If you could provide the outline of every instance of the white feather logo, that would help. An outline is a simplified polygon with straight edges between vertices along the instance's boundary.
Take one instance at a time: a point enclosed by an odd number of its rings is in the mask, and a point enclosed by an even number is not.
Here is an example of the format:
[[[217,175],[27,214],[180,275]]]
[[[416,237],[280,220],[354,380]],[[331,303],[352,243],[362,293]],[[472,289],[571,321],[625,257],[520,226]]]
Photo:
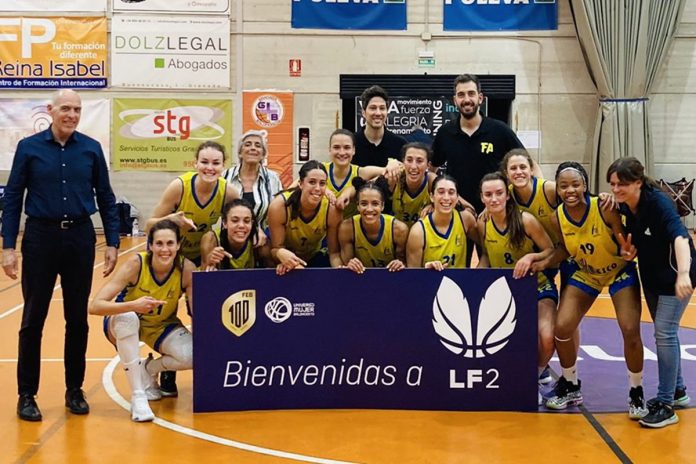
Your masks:
[[[433,326],[440,339],[441,343],[449,350],[456,354],[461,354],[467,358],[482,358],[500,351],[508,342],[516,326],[516,306],[506,279],[502,276],[489,286],[479,308],[477,328],[474,334],[470,309],[467,300],[464,296],[460,287],[453,281],[444,276],[433,302]]]

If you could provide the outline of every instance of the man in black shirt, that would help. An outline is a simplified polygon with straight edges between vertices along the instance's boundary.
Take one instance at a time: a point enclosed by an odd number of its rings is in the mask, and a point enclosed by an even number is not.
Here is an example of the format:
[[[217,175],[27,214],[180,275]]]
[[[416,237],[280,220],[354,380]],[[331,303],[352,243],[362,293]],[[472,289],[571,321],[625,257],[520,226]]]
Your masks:
[[[457,77],[454,83],[455,87],[454,104],[459,109],[460,115],[458,121],[450,121],[440,128],[434,140],[432,165],[437,167],[447,163],[447,172],[457,180],[459,195],[472,204],[478,213],[483,209],[478,190],[481,179],[486,174],[498,170],[500,162],[506,153],[512,149],[524,147],[513,131],[504,123],[496,119],[485,117],[478,112],[483,99],[478,78],[473,75],[465,74]],[[534,164],[535,175],[540,174],[537,163]]]
[[[375,166],[386,167],[389,158],[399,159],[402,146],[406,144],[406,140],[399,136],[388,131],[385,126],[388,112],[388,94],[384,89],[378,86],[371,86],[364,91],[361,96],[362,108],[362,115],[366,123],[365,128],[359,128],[355,134],[355,153],[352,163],[361,166]]]

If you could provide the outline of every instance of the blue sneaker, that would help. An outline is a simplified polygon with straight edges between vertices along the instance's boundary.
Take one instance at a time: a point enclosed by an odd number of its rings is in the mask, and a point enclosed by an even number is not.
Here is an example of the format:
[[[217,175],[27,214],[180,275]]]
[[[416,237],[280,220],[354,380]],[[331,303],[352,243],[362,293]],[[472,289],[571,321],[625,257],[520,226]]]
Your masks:
[[[547,365],[539,377],[538,382],[539,383],[543,385],[546,385],[552,383],[554,379],[553,378],[550,367],[551,366]]]

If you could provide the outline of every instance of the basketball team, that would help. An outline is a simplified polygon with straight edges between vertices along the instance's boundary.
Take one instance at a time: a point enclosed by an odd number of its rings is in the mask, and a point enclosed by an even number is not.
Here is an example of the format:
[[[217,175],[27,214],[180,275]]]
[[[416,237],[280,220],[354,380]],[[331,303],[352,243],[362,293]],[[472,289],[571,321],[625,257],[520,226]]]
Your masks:
[[[87,414],[90,410],[83,392],[88,313],[103,316],[103,332],[117,350],[131,390],[131,418],[138,423],[155,419],[148,402],[177,394],[175,371],[193,368],[192,335],[176,315],[183,294],[193,317],[191,272],[274,267],[279,276],[307,267],[343,268],[360,274],[379,267],[395,273],[405,268],[445,269],[475,267],[511,268],[516,279],[533,273],[537,277],[539,406],[558,411],[584,402],[577,367],[581,320],[604,288],[608,288],[623,338],[628,381],[627,413],[644,427],[659,428],[679,422],[675,410],[690,402],[682,376],[678,329],[696,280],[696,249],[671,200],[645,174],[645,167],[635,158],[619,158],[611,164],[605,176],[611,191],[594,195],[585,167],[573,160],[559,164],[553,180],[547,180],[508,125],[480,113],[483,96],[477,76],[465,74],[455,78],[453,100],[460,117],[441,127],[431,144],[407,141],[386,129],[388,94],[377,85],[366,89],[361,98],[365,127],[354,132],[338,128],[329,136],[329,162],[308,161],[301,166],[298,179],[284,191],[278,175],[264,165],[268,149],[265,132],[248,131],[239,138],[238,163],[225,171],[225,147],[211,140],[198,146],[194,171],[179,176],[166,187],[146,226],[148,248],[145,252],[130,254],[117,270],[118,217],[100,144],[76,130],[82,108],[79,94],[70,90],[57,91],[48,107],[54,122],[49,128],[19,142],[6,189],[2,227],[4,272],[15,280],[19,273],[16,245],[23,202],[27,218],[21,245],[24,306],[19,341],[17,414],[22,420],[41,421],[42,415],[35,398],[39,384],[41,336],[57,276],[61,275],[66,323],[66,407],[74,414]],[[655,397],[646,401],[643,389],[643,344],[640,331],[641,289],[653,322],[658,363],[658,389]],[[104,276],[111,276],[89,303],[96,237],[89,217],[99,206],[106,237]],[[557,380],[547,365],[555,351],[562,370]],[[140,359],[140,340],[160,355]],[[556,382],[549,394],[540,385]]]

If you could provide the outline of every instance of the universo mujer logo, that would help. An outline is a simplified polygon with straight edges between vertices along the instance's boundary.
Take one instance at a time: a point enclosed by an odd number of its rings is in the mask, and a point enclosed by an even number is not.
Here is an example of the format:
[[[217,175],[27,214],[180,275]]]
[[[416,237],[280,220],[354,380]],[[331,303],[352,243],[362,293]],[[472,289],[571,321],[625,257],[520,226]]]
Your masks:
[[[501,277],[494,282],[488,287],[479,307],[477,324],[474,330],[469,304],[460,287],[451,279],[443,277],[436,295],[433,301],[433,326],[444,347],[458,355],[462,355],[466,358],[481,358],[496,353],[506,346],[516,327],[516,308],[513,296],[505,278]]]

